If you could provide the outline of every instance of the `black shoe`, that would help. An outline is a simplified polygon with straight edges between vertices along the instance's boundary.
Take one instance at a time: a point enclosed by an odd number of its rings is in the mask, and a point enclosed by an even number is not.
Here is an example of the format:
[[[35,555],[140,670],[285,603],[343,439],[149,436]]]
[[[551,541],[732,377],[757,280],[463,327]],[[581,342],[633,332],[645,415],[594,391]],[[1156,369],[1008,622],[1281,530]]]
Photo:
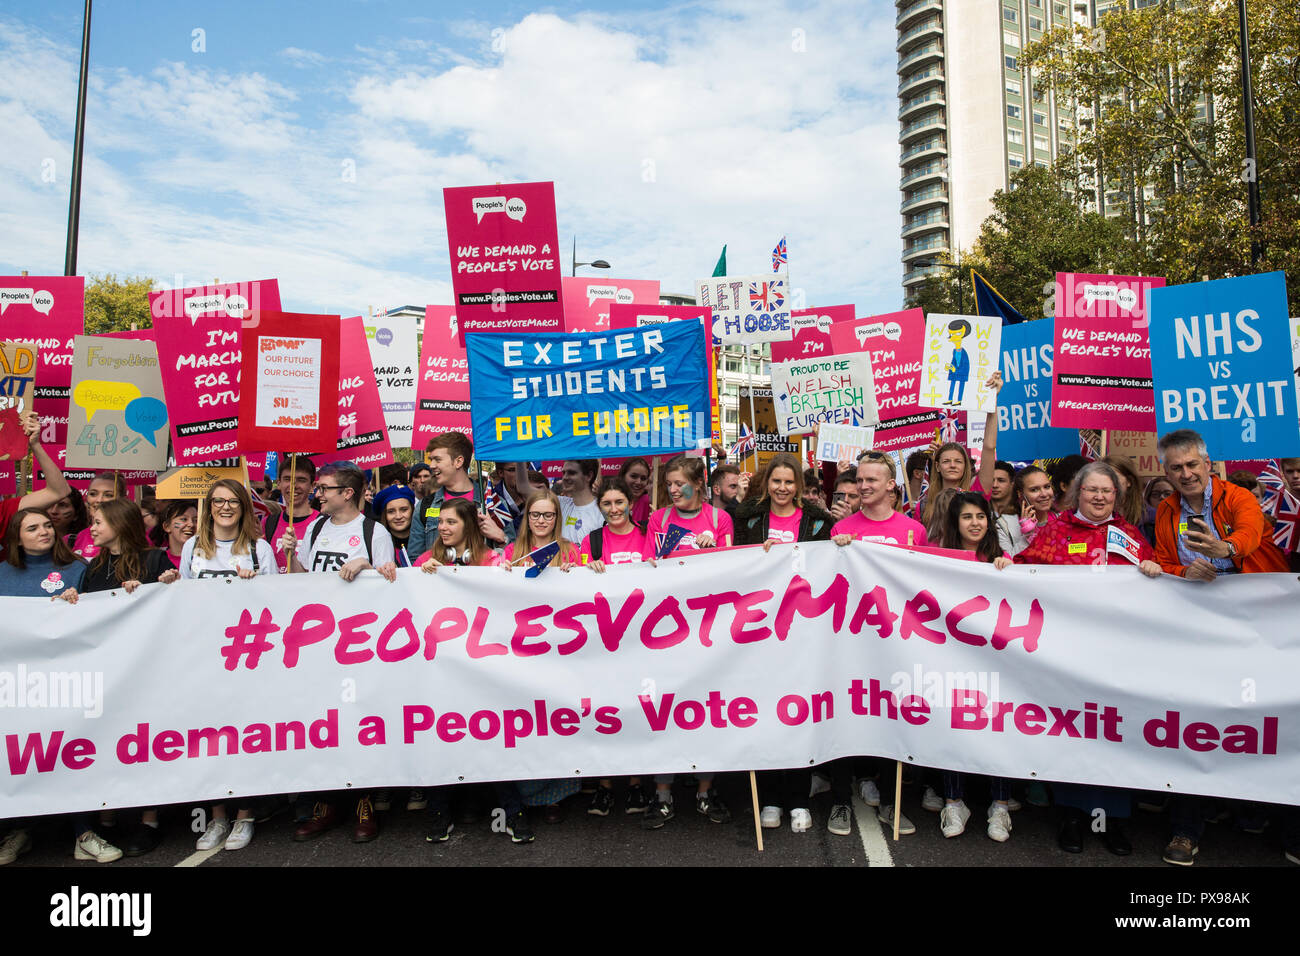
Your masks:
[[[1113,821],[1108,821],[1106,828],[1100,835],[1105,846],[1113,855],[1124,857],[1132,854],[1132,847],[1122,825]]]
[[[711,822],[718,823],[726,823],[731,821],[731,813],[714,789],[711,789],[702,794],[697,793],[696,800],[696,806],[697,812],[708,817]]]
[[[1058,846],[1065,852],[1077,854],[1083,852],[1084,830],[1083,818],[1079,815],[1071,814],[1064,817],[1060,823],[1058,831]]]
[[[642,814],[646,812],[648,805],[648,801],[643,787],[639,785],[629,786],[626,799],[625,814]]]
[[[162,835],[159,827],[153,827],[142,824],[130,832],[122,848],[124,855],[130,857],[142,856],[154,850],[162,841]]]
[[[599,786],[592,796],[591,802],[587,810],[588,814],[604,817],[609,815],[614,805],[614,795],[611,788],[604,786]]]
[[[656,799],[644,813],[641,823],[643,829],[656,829],[661,828],[674,817],[673,801],[669,799]]]
[[[506,830],[514,843],[530,843],[534,841],[535,837],[524,810],[521,810],[507,819]]]
[[[429,829],[425,841],[432,843],[447,842],[455,826],[446,813],[437,810],[429,811]]]

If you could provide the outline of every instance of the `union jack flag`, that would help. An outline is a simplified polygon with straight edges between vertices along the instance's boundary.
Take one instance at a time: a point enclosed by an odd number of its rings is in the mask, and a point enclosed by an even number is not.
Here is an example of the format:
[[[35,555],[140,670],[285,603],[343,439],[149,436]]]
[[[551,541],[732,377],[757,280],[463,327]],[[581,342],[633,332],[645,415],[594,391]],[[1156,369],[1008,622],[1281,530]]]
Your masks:
[[[1274,514],[1281,498],[1288,491],[1288,487],[1280,468],[1279,460],[1270,460],[1268,464],[1258,477],[1260,484],[1264,490],[1264,494],[1261,506],[1265,513]]]
[[[487,483],[484,490],[483,501],[485,512],[493,517],[503,529],[512,520],[513,516],[503,496],[497,492],[491,483]]]
[[[1084,431],[1080,429],[1079,433],[1080,445],[1080,455],[1090,462],[1099,460],[1099,455],[1094,447],[1085,436]]]
[[[1273,542],[1286,553],[1294,552],[1300,544],[1300,502],[1287,491],[1283,491],[1280,495],[1273,514],[1276,520],[1273,531]]]
[[[270,509],[267,505],[254,489],[250,487],[249,491],[257,521],[260,526],[264,527],[267,519],[270,513]]]
[[[771,282],[751,282],[749,288],[749,298],[751,308],[767,312],[776,311],[784,304],[783,281],[778,280]]]
[[[958,441],[959,425],[958,411],[943,408],[940,412],[938,421],[941,442],[954,442]]]
[[[754,452],[756,441],[756,436],[743,422],[740,427],[740,435],[738,440],[728,452],[728,460],[740,461]]]
[[[783,236],[774,249],[772,253],[772,267],[774,272],[778,272],[781,265],[788,265],[788,258],[786,237]]]

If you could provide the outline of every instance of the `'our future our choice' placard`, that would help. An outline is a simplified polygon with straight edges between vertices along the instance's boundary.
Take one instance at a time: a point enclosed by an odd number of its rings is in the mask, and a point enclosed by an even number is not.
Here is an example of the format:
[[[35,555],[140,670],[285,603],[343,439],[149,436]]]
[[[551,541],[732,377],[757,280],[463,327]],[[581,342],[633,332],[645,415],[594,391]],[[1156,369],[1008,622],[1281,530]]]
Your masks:
[[[1185,427],[1200,431],[1213,458],[1280,458],[1300,455],[1300,427],[1297,417],[1284,272],[1259,274],[1149,290],[1150,335],[1158,433]]]
[[[473,335],[466,336],[476,453],[486,461],[604,458],[637,454],[662,454],[710,446],[709,377],[702,323],[678,321],[613,332],[523,336]]]

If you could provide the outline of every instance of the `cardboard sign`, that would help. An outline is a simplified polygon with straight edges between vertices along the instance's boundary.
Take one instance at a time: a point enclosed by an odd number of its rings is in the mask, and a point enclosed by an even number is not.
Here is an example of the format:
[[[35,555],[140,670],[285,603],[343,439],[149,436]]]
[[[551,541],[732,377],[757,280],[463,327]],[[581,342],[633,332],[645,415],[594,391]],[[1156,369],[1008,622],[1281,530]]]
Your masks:
[[[218,481],[224,479],[232,479],[248,485],[249,478],[245,463],[241,458],[238,466],[184,466],[173,468],[159,474],[156,487],[156,495],[158,499],[200,499],[205,498],[210,488]]]
[[[772,389],[766,386],[756,386],[740,385],[738,391],[738,412],[740,421],[750,425],[750,402],[751,390],[753,397],[753,424],[757,462],[754,471],[760,471],[778,452],[785,452],[799,456],[802,442],[789,440],[778,431]],[[746,456],[745,460],[749,460],[751,456]]]
[[[1130,460],[1144,484],[1152,478],[1165,476],[1164,469],[1159,459],[1157,448],[1157,436],[1155,432],[1142,432],[1116,429],[1107,432],[1107,454],[1121,455]],[[1078,449],[1077,443],[1071,453],[1077,453]]]
[[[1300,424],[1291,358],[1291,335],[1284,273],[1276,272],[1152,289],[1149,294],[1150,331],[1158,433],[1189,427],[1200,432],[1215,459],[1235,458],[1291,457],[1300,455]]]
[[[866,351],[869,355],[873,371],[876,398],[880,419],[875,432],[875,450],[890,451],[928,445],[946,415],[958,439],[965,432],[966,413],[962,411],[941,412],[921,406],[918,401],[922,365],[925,319],[920,308],[834,323],[831,328],[833,354]]]
[[[792,336],[788,275],[759,274],[751,276],[718,277],[696,281],[696,299],[699,306],[711,308],[713,316],[713,335],[716,344],[788,341]]]
[[[550,182],[447,188],[443,189],[452,279],[462,344],[466,332],[555,333],[564,332],[560,258],[556,224],[554,184]]]
[[[831,327],[836,322],[853,321],[856,312],[853,305],[837,305],[813,309],[791,311],[791,325],[793,336],[788,342],[771,342],[771,362],[781,362],[826,356],[832,352]]]
[[[770,366],[778,432],[789,435],[808,434],[818,423],[862,427],[875,425],[879,420],[870,358],[864,351],[777,363]]]
[[[419,352],[415,319],[410,316],[375,316],[365,321],[364,327],[372,368],[373,378],[377,386],[387,430],[387,437],[391,447],[408,448],[412,446],[414,417],[416,401]]]
[[[333,450],[338,435],[334,411],[338,406],[340,321],[339,316],[263,311],[253,313],[243,325],[241,341],[242,363],[238,440],[241,448],[263,451],[286,450],[313,452]]]
[[[1165,285],[1164,278],[1057,273],[1057,283],[1051,423],[1054,427],[1147,430],[1155,429],[1147,314],[1148,291]]]
[[[35,380],[34,407],[41,419],[40,440],[47,445],[64,445],[67,440],[73,338],[84,331],[84,277],[44,276],[0,276],[0,339],[31,342],[39,348],[39,358]]]
[[[932,314],[926,317],[925,334],[919,402],[922,407],[938,408],[945,407],[965,409],[969,412],[996,412],[997,404],[996,393],[985,387],[985,383],[1000,362],[1000,342],[1002,327],[1001,317]]]
[[[816,453],[819,460],[836,462],[845,461],[855,461],[860,453],[874,447],[874,428],[837,425],[823,425],[818,431]]]
[[[0,341],[0,408],[14,408],[20,415],[33,409],[35,380],[39,365],[39,348],[31,342],[15,341]]]
[[[1001,342],[1001,368],[1004,384],[998,395],[998,421],[997,452],[1002,459],[1010,461],[1030,461],[1036,459],[1065,457],[1078,451],[1078,430],[1050,427],[1053,366],[1054,320],[1042,319],[1003,327]]]
[[[361,316],[343,318],[339,327],[339,370],[337,436],[335,451],[312,456],[318,467],[332,460],[345,459],[353,461],[361,468],[378,468],[393,462],[394,458],[369,353],[366,347],[366,330]]]
[[[562,284],[566,332],[593,332],[611,329],[610,308],[612,304],[628,304],[658,305],[660,286],[659,280],[635,280],[607,278],[563,277]]]
[[[208,462],[235,454],[239,450],[240,380],[241,365],[240,330],[242,320],[254,310],[278,310],[281,304],[276,279],[169,290],[151,293],[149,299],[169,415],[174,457],[180,465]]]
[[[426,309],[413,435],[413,448],[424,450],[431,439],[445,431],[460,431],[473,438],[470,411],[469,371],[465,350],[460,338],[455,306],[429,305]]]
[[[156,471],[166,467],[168,408],[165,404],[156,346],[148,340],[86,336],[75,336],[69,428],[71,441],[66,448],[65,464],[74,468]]]

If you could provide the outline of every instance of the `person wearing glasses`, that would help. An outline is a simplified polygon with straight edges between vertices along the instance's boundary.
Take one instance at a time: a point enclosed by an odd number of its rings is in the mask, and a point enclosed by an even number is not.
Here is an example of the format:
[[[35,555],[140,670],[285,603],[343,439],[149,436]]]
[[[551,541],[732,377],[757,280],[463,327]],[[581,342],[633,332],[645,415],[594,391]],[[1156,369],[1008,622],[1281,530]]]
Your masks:
[[[557,567],[566,568],[579,562],[579,548],[563,536],[560,523],[562,515],[562,509],[559,497],[548,490],[534,492],[526,499],[523,510],[524,522],[515,540],[504,549],[504,560],[507,566],[531,564],[530,553],[553,542],[559,544],[559,553],[551,562]]]
[[[353,462],[332,462],[318,469],[314,488],[323,520],[313,524],[306,537],[298,541],[291,526],[287,527],[276,547],[289,556],[289,573],[336,572],[345,581],[352,581],[365,569],[377,570],[390,583],[397,578],[391,534],[361,512],[365,491],[365,476]],[[313,839],[335,826],[340,818],[335,802],[339,794],[316,794],[310,818],[296,828],[293,839],[299,842]],[[358,799],[353,842],[368,842],[378,836],[378,822],[369,793]]]

